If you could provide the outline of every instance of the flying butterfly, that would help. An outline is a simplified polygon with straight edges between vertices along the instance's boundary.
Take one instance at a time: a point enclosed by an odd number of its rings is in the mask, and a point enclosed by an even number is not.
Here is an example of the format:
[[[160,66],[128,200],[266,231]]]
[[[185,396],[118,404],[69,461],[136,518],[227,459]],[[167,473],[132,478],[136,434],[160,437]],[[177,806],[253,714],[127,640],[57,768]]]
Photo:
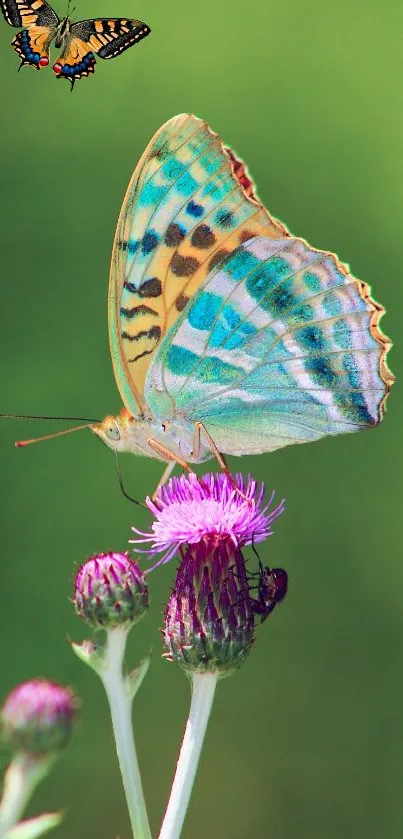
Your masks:
[[[202,120],[187,114],[171,118],[153,137],[134,172],[122,206],[113,247],[109,291],[109,335],[114,374],[125,407],[118,416],[89,424],[94,433],[115,452],[132,452],[161,460],[167,464],[161,483],[166,480],[176,462],[183,467],[223,455],[256,454],[345,432],[352,432],[376,426],[382,419],[386,398],[394,378],[387,366],[386,356],[391,343],[378,326],[384,310],[371,296],[369,286],[354,278],[334,254],[312,248],[305,240],[292,236],[282,223],[271,216],[257,197],[255,187],[244,164]]]
[[[61,49],[61,54],[56,60],[52,68],[57,77],[69,79],[72,90],[76,80],[94,73],[96,63],[95,54],[104,59],[113,58],[150,34],[148,25],[140,21],[121,18],[86,20],[72,23],[68,16],[61,19],[45,0],[0,0],[1,8],[5,19],[11,26],[24,28],[13,39],[12,44],[21,59],[20,68],[25,65],[30,65],[38,70],[49,64],[49,48],[53,40],[57,49]]]

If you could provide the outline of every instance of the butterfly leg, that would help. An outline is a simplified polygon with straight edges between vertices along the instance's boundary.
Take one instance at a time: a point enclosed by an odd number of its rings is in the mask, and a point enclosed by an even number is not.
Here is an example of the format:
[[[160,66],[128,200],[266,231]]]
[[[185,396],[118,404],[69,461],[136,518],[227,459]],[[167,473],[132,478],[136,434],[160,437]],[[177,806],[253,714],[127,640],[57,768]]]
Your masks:
[[[192,470],[189,464],[184,460],[172,452],[162,444],[152,438],[148,438],[147,443],[156,453],[160,455],[169,462],[153,495],[154,498],[160,486],[161,486],[165,483],[174,467],[177,464],[190,473]]]
[[[195,429],[193,454],[197,456],[200,446],[200,441],[201,433],[202,431],[207,440],[216,459],[222,470],[228,478],[233,487],[239,495],[251,505],[252,503],[251,499],[246,496],[239,488],[229,470],[225,459],[218,449],[211,436],[203,424],[198,420],[195,424]]]
[[[154,498],[157,494],[159,489],[166,483],[170,476],[176,464],[175,461],[172,461],[168,463],[166,468],[163,473],[154,493],[153,496]]]

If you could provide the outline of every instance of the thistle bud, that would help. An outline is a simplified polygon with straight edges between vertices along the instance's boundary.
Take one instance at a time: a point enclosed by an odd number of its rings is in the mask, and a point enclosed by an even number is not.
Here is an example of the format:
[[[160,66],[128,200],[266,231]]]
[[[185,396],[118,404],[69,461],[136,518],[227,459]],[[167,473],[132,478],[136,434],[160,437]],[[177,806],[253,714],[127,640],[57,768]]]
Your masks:
[[[78,714],[78,699],[70,689],[42,679],[36,679],[17,686],[7,697],[0,714],[0,719],[4,741],[15,751],[37,756],[51,755],[66,747],[71,738]]]
[[[93,626],[111,629],[124,625],[128,627],[138,621],[145,613],[148,607],[148,590],[144,576],[136,563],[131,560],[128,554],[116,553],[106,553],[93,556],[80,568],[76,576],[74,598],[74,602],[77,614]]]

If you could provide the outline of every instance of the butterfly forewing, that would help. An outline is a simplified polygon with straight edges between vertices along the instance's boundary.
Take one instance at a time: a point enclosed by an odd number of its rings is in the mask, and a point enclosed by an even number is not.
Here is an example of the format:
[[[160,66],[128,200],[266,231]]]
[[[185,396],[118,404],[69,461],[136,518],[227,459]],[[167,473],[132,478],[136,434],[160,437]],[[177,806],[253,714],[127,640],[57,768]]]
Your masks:
[[[100,19],[80,21],[71,26],[71,34],[87,44],[90,49],[101,58],[106,59],[115,57],[150,34],[151,30],[148,25],[138,20],[104,18]]]
[[[45,26],[55,30],[59,22],[59,18],[52,8],[43,0],[33,0],[32,3],[27,0],[0,0],[0,5],[5,19],[11,26],[29,28],[33,26]]]
[[[211,270],[237,248],[241,242],[264,232],[268,237],[287,236],[287,230],[269,214],[254,196],[253,185],[242,163],[226,149],[205,123],[191,115],[181,115],[168,122],[153,138],[136,169],[126,195],[119,220],[112,257],[109,316],[111,349],[116,378],[126,407],[133,413],[144,408],[143,386],[151,360],[159,344]]]

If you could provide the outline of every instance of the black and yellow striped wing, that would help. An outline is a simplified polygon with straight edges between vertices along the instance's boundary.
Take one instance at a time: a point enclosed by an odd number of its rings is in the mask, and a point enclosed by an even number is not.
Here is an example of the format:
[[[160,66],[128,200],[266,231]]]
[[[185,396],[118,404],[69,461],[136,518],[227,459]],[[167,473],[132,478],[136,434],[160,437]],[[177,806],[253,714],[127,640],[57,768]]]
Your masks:
[[[78,38],[87,43],[93,53],[104,59],[113,58],[149,35],[151,31],[147,24],[138,20],[104,18],[77,22],[71,26],[71,35]]]
[[[34,0],[30,2],[26,0],[0,0],[0,6],[4,17],[7,23],[14,27],[23,27],[23,31],[17,34],[11,43],[21,59],[21,65],[27,64],[39,69],[49,64],[49,49],[50,43],[56,32],[59,24],[59,18],[53,9],[43,0]]]
[[[71,26],[68,40],[62,55],[58,58],[53,67],[54,71],[59,78],[65,78],[71,81],[72,87],[76,80],[95,72],[95,55],[105,59],[115,57],[150,34],[150,29],[147,24],[137,20],[104,18],[77,22]]]

